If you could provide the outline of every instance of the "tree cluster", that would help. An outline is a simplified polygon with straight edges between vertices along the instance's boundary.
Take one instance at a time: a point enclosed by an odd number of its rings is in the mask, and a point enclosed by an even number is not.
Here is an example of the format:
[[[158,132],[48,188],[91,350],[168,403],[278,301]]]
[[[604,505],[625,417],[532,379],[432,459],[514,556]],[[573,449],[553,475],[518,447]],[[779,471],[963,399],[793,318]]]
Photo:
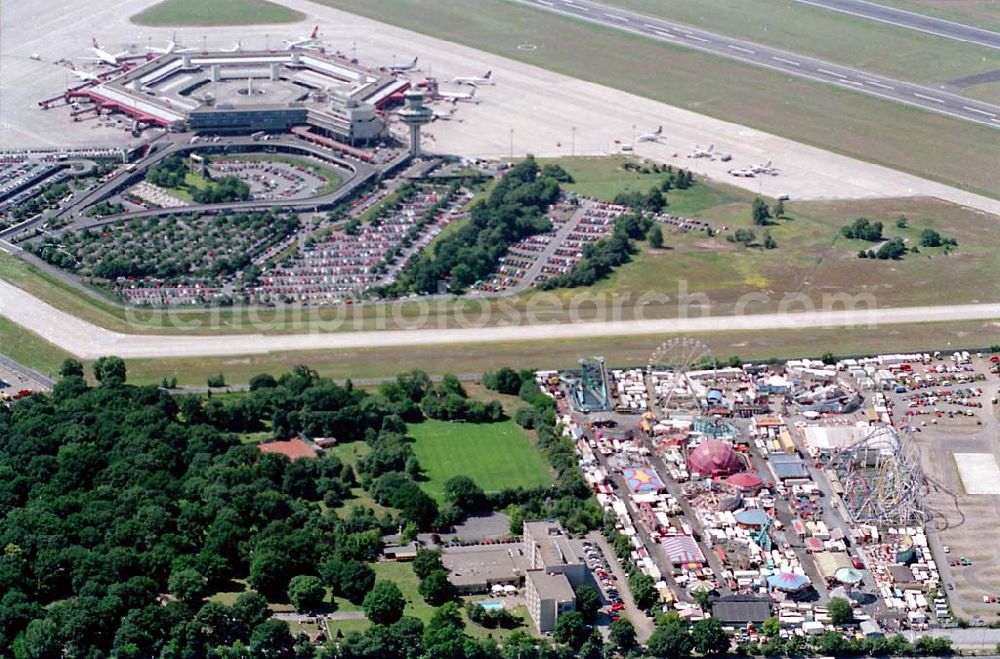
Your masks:
[[[877,242],[883,240],[883,224],[880,222],[871,222],[867,218],[861,217],[854,220],[852,223],[841,228],[842,235],[847,238],[852,239],[864,240],[870,242]]]
[[[272,621],[264,597],[281,602],[290,596],[298,607],[314,607],[322,602],[314,580],[318,566],[335,555],[370,561],[383,533],[394,524],[358,507],[344,519],[319,505],[330,491],[345,496],[354,477],[336,457],[291,462],[282,455],[263,454],[216,423],[207,403],[194,397],[175,397],[155,387],[136,387],[126,384],[127,370],[123,361],[110,356],[94,363],[97,388],[86,385],[78,361],[63,364],[64,376],[49,395],[36,394],[0,410],[0,544],[6,549],[0,557],[0,648],[22,647],[22,656],[205,656],[220,647],[244,647],[254,656],[291,656],[295,642],[284,622]],[[261,391],[295,402],[323,384],[291,375],[242,399],[256,406]],[[210,592],[231,588],[232,579],[245,579],[257,593],[242,595],[231,608],[201,599]]]

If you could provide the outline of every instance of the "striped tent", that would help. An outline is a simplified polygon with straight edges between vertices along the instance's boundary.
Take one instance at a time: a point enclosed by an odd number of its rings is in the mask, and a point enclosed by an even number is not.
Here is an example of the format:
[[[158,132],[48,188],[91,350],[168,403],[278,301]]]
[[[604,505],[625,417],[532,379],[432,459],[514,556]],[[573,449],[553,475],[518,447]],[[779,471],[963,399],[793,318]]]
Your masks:
[[[660,541],[673,565],[692,564],[703,565],[706,561],[705,557],[697,543],[692,537],[683,535],[665,537]]]

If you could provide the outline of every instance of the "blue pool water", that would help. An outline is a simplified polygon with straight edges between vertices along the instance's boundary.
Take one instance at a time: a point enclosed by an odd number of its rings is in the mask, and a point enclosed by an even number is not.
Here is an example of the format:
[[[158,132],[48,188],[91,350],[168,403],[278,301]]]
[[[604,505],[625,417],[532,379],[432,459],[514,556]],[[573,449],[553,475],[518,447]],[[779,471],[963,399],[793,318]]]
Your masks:
[[[504,607],[503,603],[498,601],[483,601],[479,603],[481,607],[487,610],[496,610],[503,609]]]

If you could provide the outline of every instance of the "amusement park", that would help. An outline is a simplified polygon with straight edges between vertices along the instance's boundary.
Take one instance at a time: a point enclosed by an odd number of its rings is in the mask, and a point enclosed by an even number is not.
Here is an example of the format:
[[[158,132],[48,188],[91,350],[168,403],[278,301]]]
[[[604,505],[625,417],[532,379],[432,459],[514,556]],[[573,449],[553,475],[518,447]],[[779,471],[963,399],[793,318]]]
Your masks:
[[[942,473],[943,440],[960,427],[971,437],[982,432],[983,419],[970,420],[986,391],[976,384],[996,365],[983,356],[927,354],[891,355],[834,361],[796,360],[781,364],[720,363],[705,345],[692,338],[675,338],[654,347],[645,368],[617,369],[598,356],[580,358],[579,369],[549,376],[581,458],[585,477],[620,533],[629,540],[636,569],[655,580],[663,605],[694,621],[707,615],[724,618],[738,601],[741,616],[755,606],[763,618],[751,621],[746,633],[755,638],[764,619],[774,613],[789,634],[818,635],[830,621],[832,600],[847,600],[865,635],[908,633],[955,626],[957,617],[969,616],[975,625],[997,606],[962,577],[979,558],[961,538],[969,520],[961,510],[977,503],[962,495],[989,486],[990,473],[962,468],[977,454],[955,453],[960,473]]]

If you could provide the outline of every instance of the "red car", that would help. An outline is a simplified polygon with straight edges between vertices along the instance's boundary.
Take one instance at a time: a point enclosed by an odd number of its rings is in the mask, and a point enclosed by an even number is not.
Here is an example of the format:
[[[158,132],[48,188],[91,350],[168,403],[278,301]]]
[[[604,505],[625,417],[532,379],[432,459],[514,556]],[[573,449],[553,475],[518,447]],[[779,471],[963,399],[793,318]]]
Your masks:
[[[624,609],[625,608],[623,603],[614,603],[611,607],[611,611],[614,612],[620,611]]]

